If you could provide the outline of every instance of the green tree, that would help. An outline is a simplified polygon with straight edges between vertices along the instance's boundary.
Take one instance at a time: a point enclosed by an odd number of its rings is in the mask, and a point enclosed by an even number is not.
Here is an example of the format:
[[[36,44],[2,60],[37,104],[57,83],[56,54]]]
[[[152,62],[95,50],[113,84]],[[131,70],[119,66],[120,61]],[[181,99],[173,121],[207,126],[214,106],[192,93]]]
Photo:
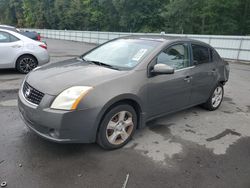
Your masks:
[[[2,23],[13,25],[22,26],[24,25],[23,20],[23,13],[22,4],[23,2],[19,0],[0,0],[0,9],[1,13],[0,20]]]
[[[231,1],[227,0],[145,0],[138,1],[134,0],[39,0],[0,0],[0,22],[3,24],[15,25],[19,27],[25,27],[46,28],[57,29],[88,30],[111,31],[138,32],[156,32],[165,31],[169,33],[204,34],[250,35],[250,0],[235,0]]]

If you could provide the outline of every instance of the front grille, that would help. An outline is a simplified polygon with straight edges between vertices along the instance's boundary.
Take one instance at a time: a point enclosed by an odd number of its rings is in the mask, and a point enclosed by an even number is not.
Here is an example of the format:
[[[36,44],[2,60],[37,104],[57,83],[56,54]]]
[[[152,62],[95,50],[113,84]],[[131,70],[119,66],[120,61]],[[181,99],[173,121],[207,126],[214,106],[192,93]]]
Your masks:
[[[24,97],[26,98],[26,100],[36,105],[39,105],[44,95],[45,94],[37,90],[31,86],[26,82],[25,82],[23,86],[23,89],[22,89]]]

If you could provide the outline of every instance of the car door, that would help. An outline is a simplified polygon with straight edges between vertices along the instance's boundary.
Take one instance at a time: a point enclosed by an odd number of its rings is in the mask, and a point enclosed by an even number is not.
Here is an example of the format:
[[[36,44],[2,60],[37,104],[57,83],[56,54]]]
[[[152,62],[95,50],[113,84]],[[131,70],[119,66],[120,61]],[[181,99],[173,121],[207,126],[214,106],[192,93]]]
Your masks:
[[[22,49],[22,41],[21,41],[16,37],[12,35],[7,32],[0,31],[0,68],[10,68],[14,67],[16,58],[17,58],[18,54],[20,54],[20,53]]]
[[[191,78],[190,73],[191,73],[189,48],[187,43],[178,43],[172,45],[168,47],[159,54],[155,59],[153,65],[157,64],[166,64],[174,68],[175,70],[174,74],[168,74],[153,76],[150,77],[148,83],[148,118],[152,117],[181,109],[188,105],[188,101],[190,96],[191,90]]]
[[[192,43],[191,45],[192,53],[192,65],[193,63],[194,67],[192,70],[192,86],[190,103],[195,105],[196,104],[204,103],[209,97],[213,88],[215,87],[216,77],[216,63],[212,60],[210,48],[206,46],[199,44]]]

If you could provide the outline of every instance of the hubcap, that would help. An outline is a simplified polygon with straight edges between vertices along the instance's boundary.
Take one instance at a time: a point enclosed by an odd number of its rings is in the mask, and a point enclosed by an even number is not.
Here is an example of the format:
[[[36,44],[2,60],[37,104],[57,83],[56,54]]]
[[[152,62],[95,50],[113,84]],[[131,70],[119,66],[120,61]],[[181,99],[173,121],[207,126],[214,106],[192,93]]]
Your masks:
[[[28,73],[29,72],[36,67],[36,62],[31,58],[23,58],[20,62],[20,68],[24,73]]]
[[[118,145],[123,143],[128,139],[132,132],[134,127],[133,118],[131,113],[127,111],[121,111],[113,116],[109,122],[107,128],[106,132],[106,136],[108,140],[111,144]]]
[[[219,106],[222,100],[223,96],[223,94],[222,89],[219,85],[215,90],[213,94],[212,101],[212,106],[215,108]]]

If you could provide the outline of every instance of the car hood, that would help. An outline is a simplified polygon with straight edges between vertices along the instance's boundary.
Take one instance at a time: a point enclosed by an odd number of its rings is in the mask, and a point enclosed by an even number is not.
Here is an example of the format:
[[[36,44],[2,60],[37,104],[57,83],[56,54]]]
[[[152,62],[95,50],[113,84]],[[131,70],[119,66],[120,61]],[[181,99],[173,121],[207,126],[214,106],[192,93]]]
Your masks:
[[[125,74],[127,71],[121,71],[108,68],[101,66],[90,64],[79,59],[73,59],[60,62],[45,65],[29,73],[26,79],[29,85],[42,92],[51,95],[57,95],[67,88],[74,86],[92,86],[94,87],[102,83],[110,80],[115,79]]]

